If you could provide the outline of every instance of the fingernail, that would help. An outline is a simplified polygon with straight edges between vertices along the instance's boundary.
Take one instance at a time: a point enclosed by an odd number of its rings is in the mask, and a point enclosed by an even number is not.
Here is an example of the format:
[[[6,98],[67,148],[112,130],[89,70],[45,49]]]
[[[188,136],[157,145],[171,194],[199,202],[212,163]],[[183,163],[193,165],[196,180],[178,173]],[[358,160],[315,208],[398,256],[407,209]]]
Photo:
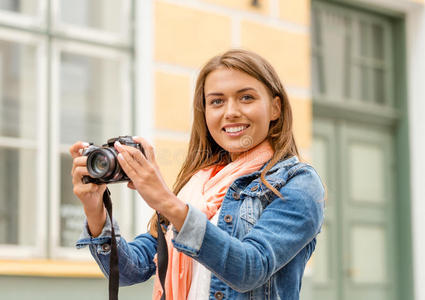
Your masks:
[[[118,148],[121,148],[122,146],[120,142],[118,141],[116,141],[115,144]]]
[[[83,142],[82,144],[84,147],[88,147],[90,144],[86,142]]]
[[[123,156],[120,152],[118,155],[118,158],[122,160],[123,158]]]
[[[141,137],[137,136],[134,136],[131,138],[135,139],[139,139]]]

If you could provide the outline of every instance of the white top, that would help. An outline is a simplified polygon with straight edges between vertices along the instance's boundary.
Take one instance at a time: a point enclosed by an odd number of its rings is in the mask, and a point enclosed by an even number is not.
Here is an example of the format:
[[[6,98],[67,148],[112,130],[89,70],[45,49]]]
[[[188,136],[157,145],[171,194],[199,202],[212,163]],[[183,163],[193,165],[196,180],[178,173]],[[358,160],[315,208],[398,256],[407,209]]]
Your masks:
[[[211,272],[202,265],[195,260],[193,260],[192,267],[192,280],[191,285],[187,299],[188,300],[209,300],[209,295],[211,276]],[[217,225],[218,218],[221,208],[220,208],[212,219],[210,220],[212,224]]]

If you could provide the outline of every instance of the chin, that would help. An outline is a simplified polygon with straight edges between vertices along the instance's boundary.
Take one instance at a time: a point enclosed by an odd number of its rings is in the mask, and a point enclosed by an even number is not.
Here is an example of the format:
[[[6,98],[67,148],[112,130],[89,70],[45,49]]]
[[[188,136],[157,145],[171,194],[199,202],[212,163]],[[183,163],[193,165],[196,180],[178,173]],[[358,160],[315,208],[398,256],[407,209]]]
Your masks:
[[[227,150],[226,151],[232,154],[239,154],[250,150],[252,147],[247,148],[241,147],[228,147],[223,149]]]
[[[225,140],[221,140],[218,144],[221,148],[230,153],[240,153],[248,151],[253,148],[258,144],[256,140],[254,140],[249,136],[244,136],[240,138],[232,141]],[[244,144],[248,144],[245,147]]]

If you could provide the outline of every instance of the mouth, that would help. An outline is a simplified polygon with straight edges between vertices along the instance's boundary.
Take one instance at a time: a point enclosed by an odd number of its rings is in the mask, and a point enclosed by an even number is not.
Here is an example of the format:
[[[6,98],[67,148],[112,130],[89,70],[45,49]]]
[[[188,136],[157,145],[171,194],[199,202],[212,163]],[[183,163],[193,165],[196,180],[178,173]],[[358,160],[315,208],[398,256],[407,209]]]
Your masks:
[[[233,136],[237,136],[244,132],[250,125],[239,125],[235,126],[227,126],[222,129],[227,135]]]

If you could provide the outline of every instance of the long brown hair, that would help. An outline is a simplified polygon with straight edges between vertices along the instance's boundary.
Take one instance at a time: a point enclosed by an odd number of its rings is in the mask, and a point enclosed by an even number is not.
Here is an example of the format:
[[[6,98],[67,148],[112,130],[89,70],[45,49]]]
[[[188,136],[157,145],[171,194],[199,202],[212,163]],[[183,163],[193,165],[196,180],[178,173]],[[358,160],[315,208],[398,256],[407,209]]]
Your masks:
[[[197,171],[206,167],[216,164],[226,164],[231,162],[230,154],[218,145],[211,136],[208,130],[205,117],[205,102],[204,87],[207,76],[213,71],[221,67],[238,70],[243,72],[262,82],[268,89],[273,98],[280,97],[281,113],[278,119],[271,121],[267,137],[274,151],[272,158],[261,173],[261,181],[279,197],[283,197],[278,191],[266,181],[265,175],[278,161],[292,156],[299,155],[293,134],[293,118],[289,100],[281,82],[274,68],[263,58],[257,54],[246,50],[236,49],[232,49],[221,55],[216,56],[209,60],[200,71],[196,84],[193,102],[193,122],[187,155],[175,182],[173,187],[173,191],[176,196],[182,188]],[[149,222],[150,232],[153,236],[157,237],[156,213]]]

